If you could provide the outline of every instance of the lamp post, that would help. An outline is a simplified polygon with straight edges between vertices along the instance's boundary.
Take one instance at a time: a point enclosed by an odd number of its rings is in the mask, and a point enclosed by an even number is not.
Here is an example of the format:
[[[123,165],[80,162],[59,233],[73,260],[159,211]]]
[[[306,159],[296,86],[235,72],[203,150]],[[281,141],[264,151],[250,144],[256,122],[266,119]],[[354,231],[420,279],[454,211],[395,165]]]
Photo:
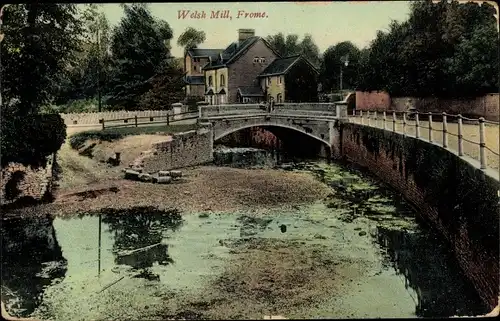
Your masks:
[[[349,63],[349,59],[348,55],[344,56],[339,60],[341,60],[340,71],[340,91],[342,91],[343,87],[343,64],[346,68],[347,67]]]

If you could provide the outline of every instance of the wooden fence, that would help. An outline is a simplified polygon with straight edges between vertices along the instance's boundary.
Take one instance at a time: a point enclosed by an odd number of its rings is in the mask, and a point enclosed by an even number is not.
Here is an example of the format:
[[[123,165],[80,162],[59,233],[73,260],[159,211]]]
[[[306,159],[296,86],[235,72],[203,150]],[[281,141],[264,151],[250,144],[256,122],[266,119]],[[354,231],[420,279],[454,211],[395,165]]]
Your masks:
[[[153,124],[164,124],[168,126],[173,123],[177,123],[177,122],[195,119],[198,119],[198,111],[191,111],[187,112],[173,114],[169,114],[158,116],[141,117],[136,115],[133,117],[129,117],[117,119],[107,120],[103,118],[99,120],[103,130],[110,128],[130,127],[134,127],[145,126]]]

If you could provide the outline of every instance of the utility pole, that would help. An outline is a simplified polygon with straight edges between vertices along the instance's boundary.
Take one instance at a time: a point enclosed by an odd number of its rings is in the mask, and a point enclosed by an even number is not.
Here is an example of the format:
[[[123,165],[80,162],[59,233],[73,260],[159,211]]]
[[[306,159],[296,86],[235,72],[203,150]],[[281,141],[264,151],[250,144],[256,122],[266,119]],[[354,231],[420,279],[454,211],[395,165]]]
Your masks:
[[[100,38],[100,31],[98,27],[97,29],[97,53],[98,57],[97,72],[97,83],[98,103],[98,112],[101,112],[102,103],[101,102],[101,57]]]
[[[2,53],[1,46],[1,42],[2,42],[4,38],[4,34],[2,32],[2,28],[3,22],[2,18],[3,14],[3,10],[9,5],[0,5],[0,109],[3,105],[2,96],[3,89],[2,82],[3,71],[2,68],[1,51]]]

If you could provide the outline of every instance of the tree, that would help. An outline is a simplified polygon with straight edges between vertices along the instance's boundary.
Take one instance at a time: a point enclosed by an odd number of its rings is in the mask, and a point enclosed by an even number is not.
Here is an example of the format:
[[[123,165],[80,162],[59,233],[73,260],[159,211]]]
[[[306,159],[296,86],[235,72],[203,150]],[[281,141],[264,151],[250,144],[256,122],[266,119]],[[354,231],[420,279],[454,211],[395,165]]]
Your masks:
[[[5,9],[3,23],[5,38],[2,42],[2,75],[4,106],[3,110],[22,115],[38,112],[40,107],[50,101],[57,89],[59,74],[63,73],[67,65],[72,63],[76,57],[72,54],[78,49],[79,38],[82,33],[81,23],[77,18],[77,7],[73,4],[48,4],[34,3],[13,5]]]
[[[183,70],[177,66],[175,59],[173,58],[164,62],[162,68],[148,81],[150,88],[141,98],[139,105],[140,109],[146,110],[147,109],[153,109],[157,110],[162,109],[170,109],[172,104],[179,102],[183,99],[185,95],[183,89],[185,85],[183,76],[184,76]]]
[[[279,33],[275,35],[270,35],[266,37],[266,41],[270,43],[277,52],[283,57],[301,54],[307,59],[315,66],[319,66],[320,58],[319,49],[312,38],[311,34],[306,34],[302,41],[299,43],[299,36],[294,34],[290,34],[285,37],[283,33]]]
[[[155,20],[148,7],[144,5],[132,4],[123,6],[125,15],[113,32],[111,39],[111,46],[113,58],[113,69],[112,82],[110,86],[110,96],[106,103],[119,108],[133,109],[138,105],[140,96],[149,90],[149,79],[156,75],[159,67],[170,55],[170,47],[169,42],[174,34],[167,22]]]
[[[61,73],[60,82],[60,90],[57,97],[56,104],[65,104],[72,100],[96,97],[99,84],[102,92],[106,92],[107,88],[108,78],[111,72],[110,40],[111,32],[108,20],[103,12],[98,10],[100,5],[94,4],[88,4],[81,14],[84,30],[80,40],[80,46],[79,50],[75,52],[76,58],[75,64],[67,66],[65,73]]]
[[[355,45],[348,41],[344,41],[330,47],[324,52],[320,70],[320,79],[324,91],[328,91],[335,90],[340,88],[340,70],[342,67],[342,74],[343,88],[355,88],[358,80],[358,67],[360,54],[360,50]],[[348,58],[348,64],[347,68],[343,63],[342,60],[343,56]]]
[[[179,36],[177,43],[180,46],[185,48],[185,50],[188,50],[196,47],[205,41],[206,37],[206,35],[204,31],[193,29],[195,28],[189,27]]]
[[[316,67],[319,67],[320,63],[320,55],[318,46],[315,43],[312,37],[312,35],[308,34],[307,33],[301,42],[299,48],[300,52],[299,53],[305,57],[312,64]]]
[[[455,97],[474,96],[498,90],[498,52],[499,42],[494,7],[488,4],[469,3],[461,4],[457,1],[433,3],[429,0],[412,2],[409,20],[401,23],[392,22],[388,32],[378,32],[376,38],[364,53],[360,64],[358,88],[362,90],[384,89],[395,96],[426,96]]]

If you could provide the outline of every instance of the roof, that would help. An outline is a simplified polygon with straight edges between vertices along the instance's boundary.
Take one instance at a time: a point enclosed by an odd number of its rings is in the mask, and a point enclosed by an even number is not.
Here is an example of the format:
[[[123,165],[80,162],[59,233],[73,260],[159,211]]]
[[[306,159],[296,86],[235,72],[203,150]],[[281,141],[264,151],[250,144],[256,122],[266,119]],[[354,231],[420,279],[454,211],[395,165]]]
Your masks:
[[[185,78],[185,82],[192,85],[204,85],[204,76],[186,76]]]
[[[229,64],[233,62],[241,56],[248,49],[258,41],[261,40],[279,57],[281,56],[275,50],[266,40],[262,38],[257,36],[253,36],[248,38],[241,43],[235,42],[231,43],[227,48],[222,51],[221,55],[218,55],[217,60],[210,62],[202,68],[206,70],[215,69],[225,67]],[[223,56],[221,61],[220,56]]]
[[[205,93],[205,95],[214,95],[214,93],[213,88],[209,88]]]
[[[296,61],[300,59],[300,55],[294,55],[296,56],[285,57],[287,58],[276,59],[269,65],[264,69],[260,75],[260,76],[277,75],[284,74]]]
[[[260,77],[275,75],[281,75],[287,73],[295,63],[301,59],[307,63],[314,71],[318,73],[318,70],[304,57],[300,55],[295,55],[287,57],[275,59],[269,66],[265,68],[259,76]]]
[[[211,57],[213,58],[218,56],[224,49],[209,49],[197,48],[193,48],[187,51],[187,52],[190,56],[195,57]]]
[[[238,87],[238,92],[239,92],[241,96],[259,96],[259,97],[264,95],[262,89],[259,87],[247,86],[249,87]]]

